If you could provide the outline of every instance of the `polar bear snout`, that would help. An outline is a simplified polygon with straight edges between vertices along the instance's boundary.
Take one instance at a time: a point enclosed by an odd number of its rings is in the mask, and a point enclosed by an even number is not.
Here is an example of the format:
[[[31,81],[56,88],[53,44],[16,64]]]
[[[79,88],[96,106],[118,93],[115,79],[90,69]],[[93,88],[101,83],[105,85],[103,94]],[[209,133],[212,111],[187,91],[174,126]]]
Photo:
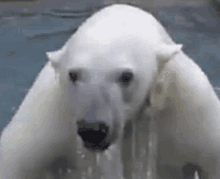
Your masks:
[[[81,120],[77,122],[78,128],[78,133],[82,139],[84,143],[85,147],[91,150],[99,150],[101,151],[107,149],[110,144],[111,143],[107,141],[107,137],[109,133],[110,129],[109,131],[110,126],[108,126],[105,122],[99,121],[91,123],[84,120]]]

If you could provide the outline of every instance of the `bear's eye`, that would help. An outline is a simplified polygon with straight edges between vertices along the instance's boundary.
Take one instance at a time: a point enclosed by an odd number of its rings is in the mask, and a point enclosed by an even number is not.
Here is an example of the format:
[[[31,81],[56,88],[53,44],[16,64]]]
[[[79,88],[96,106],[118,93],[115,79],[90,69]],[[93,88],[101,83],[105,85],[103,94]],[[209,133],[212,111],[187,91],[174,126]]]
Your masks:
[[[76,72],[69,72],[69,76],[70,80],[74,83],[78,80],[78,73]]]
[[[124,86],[128,86],[131,82],[133,79],[133,73],[131,72],[125,71],[127,72],[123,72],[119,79],[119,82]]]

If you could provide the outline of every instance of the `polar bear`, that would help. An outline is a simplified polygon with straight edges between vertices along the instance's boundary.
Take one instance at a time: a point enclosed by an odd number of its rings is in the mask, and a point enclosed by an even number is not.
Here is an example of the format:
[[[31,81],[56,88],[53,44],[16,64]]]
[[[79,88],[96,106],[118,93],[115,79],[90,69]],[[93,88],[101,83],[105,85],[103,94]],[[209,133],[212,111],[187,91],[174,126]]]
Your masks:
[[[174,43],[160,23],[150,14],[136,7],[121,4],[108,6],[97,12],[85,21],[64,45],[60,50],[45,53],[49,60],[36,79],[34,83],[12,120],[2,132],[1,141],[1,158],[0,175],[2,179],[35,179],[44,178],[49,171],[52,177],[56,177],[57,171],[57,161],[65,161],[69,168],[77,170],[76,143],[76,136],[79,135],[82,139],[86,148],[94,152],[101,152],[107,149],[112,144],[119,140],[123,140],[123,129],[127,121],[135,121],[144,108],[149,108],[150,113],[158,122],[159,147],[158,168],[159,174],[162,178],[164,165],[175,166],[179,168],[177,172],[180,179],[182,174],[181,169],[188,162],[195,163],[203,169],[200,175],[202,179],[216,179],[220,177],[219,166],[219,135],[220,103],[207,77],[198,66],[181,50],[182,45]],[[150,101],[149,106],[145,101]]]

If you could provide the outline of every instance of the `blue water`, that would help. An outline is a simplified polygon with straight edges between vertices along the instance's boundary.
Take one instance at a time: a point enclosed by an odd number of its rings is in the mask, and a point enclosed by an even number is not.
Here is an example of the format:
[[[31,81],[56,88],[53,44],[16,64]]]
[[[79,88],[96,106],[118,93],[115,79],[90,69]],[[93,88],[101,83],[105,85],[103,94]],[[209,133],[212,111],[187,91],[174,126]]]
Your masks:
[[[35,78],[47,60],[45,53],[46,51],[55,50],[61,47],[70,36],[85,19],[89,15],[90,11],[76,13],[64,10],[60,11],[46,11],[45,13],[21,14],[11,10],[6,13],[0,15],[0,61],[1,62],[0,69],[0,130],[2,130],[10,120],[27,92],[27,89],[30,88]],[[162,8],[155,11],[156,16],[168,30],[176,42],[185,44],[183,50],[199,64],[208,76],[214,86],[220,86],[220,59],[220,31],[218,30],[220,25],[220,20],[215,16],[214,12],[209,11],[208,7],[195,8],[177,7],[172,7],[170,8]]]

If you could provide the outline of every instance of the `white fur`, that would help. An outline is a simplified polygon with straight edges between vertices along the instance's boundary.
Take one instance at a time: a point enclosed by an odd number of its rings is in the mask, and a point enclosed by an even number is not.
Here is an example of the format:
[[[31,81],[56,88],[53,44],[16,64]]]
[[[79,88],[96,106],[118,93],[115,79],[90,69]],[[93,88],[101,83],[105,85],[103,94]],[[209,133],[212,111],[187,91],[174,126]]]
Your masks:
[[[177,176],[181,177],[181,168],[189,162],[200,166],[205,174],[203,174],[202,178],[207,178],[216,179],[220,177],[220,173],[218,169],[220,166],[220,156],[219,152],[220,146],[219,136],[220,130],[220,105],[219,100],[214,91],[206,75],[202,71],[199,66],[194,63],[191,59],[182,52],[174,56],[176,57],[166,65],[158,79],[158,86],[161,90],[161,94],[156,92],[156,89],[152,94],[152,101],[154,101],[153,106],[158,110],[154,110],[158,120],[159,148],[158,156],[159,154],[158,164],[161,170],[168,170],[162,167],[169,166],[178,166],[179,168]],[[162,179],[165,176],[161,176]]]
[[[12,120],[4,130],[1,137],[1,149],[3,160],[1,163],[0,171],[2,179],[7,178],[13,179],[32,178],[44,178],[47,174],[41,171],[55,158],[60,155],[65,155],[67,151],[61,150],[65,147],[68,147],[73,154],[68,157],[76,159],[74,157],[75,150],[74,141],[76,140],[75,127],[75,122],[70,115],[68,108],[64,103],[65,99],[60,98],[61,93],[54,79],[54,72],[49,61],[35,80],[34,84],[25,98]],[[64,117],[63,111],[66,112]],[[70,141],[66,141],[67,138]]]
[[[189,162],[200,166],[204,172],[200,178],[205,178],[216,179],[220,178],[220,174],[219,170],[220,164],[220,142],[219,138],[220,130],[220,102],[215,92],[206,75],[198,65],[183,52],[182,52],[175,55],[173,59],[168,62],[162,70],[157,79],[157,84],[152,92],[151,98],[153,110],[158,121],[158,125],[159,147],[157,164],[160,171],[169,175],[166,167],[171,167],[175,166],[179,167],[175,175],[178,179],[182,177],[182,167]],[[174,44],[174,43],[162,26],[158,23],[158,29],[163,38],[162,43],[170,44]],[[160,178],[165,178],[167,177],[161,174]],[[155,89],[158,88],[160,92]]]
[[[47,172],[45,168],[49,165],[56,156],[63,155],[69,157],[70,161],[77,165],[75,142],[76,138],[76,121],[84,117],[95,103],[99,110],[94,111],[96,118],[102,120],[112,127],[115,122],[117,124],[119,133],[118,138],[121,138],[121,133],[124,123],[130,119],[134,120],[143,104],[147,94],[151,94],[151,109],[158,121],[159,131],[160,159],[158,167],[164,164],[175,165],[181,167],[187,161],[196,162],[202,166],[212,179],[220,178],[219,168],[219,134],[220,104],[207,77],[195,63],[181,51],[182,45],[175,44],[161,25],[152,15],[139,9],[126,5],[114,5],[105,8],[88,19],[66,43],[60,50],[53,52],[47,52],[47,57],[51,60],[44,67],[10,123],[3,131],[1,139],[1,152],[3,161],[0,167],[0,175],[2,179],[44,178]],[[125,91],[129,94],[130,100],[126,104],[123,100],[123,92],[117,81],[120,73],[128,69],[134,74],[134,79],[129,87]],[[68,77],[68,72],[82,69],[82,75],[77,83],[73,84]],[[108,103],[105,103],[99,89],[104,86],[109,96]],[[117,112],[117,122],[111,117]],[[171,144],[167,145],[165,140],[172,140]],[[212,160],[212,156],[216,161]]]

